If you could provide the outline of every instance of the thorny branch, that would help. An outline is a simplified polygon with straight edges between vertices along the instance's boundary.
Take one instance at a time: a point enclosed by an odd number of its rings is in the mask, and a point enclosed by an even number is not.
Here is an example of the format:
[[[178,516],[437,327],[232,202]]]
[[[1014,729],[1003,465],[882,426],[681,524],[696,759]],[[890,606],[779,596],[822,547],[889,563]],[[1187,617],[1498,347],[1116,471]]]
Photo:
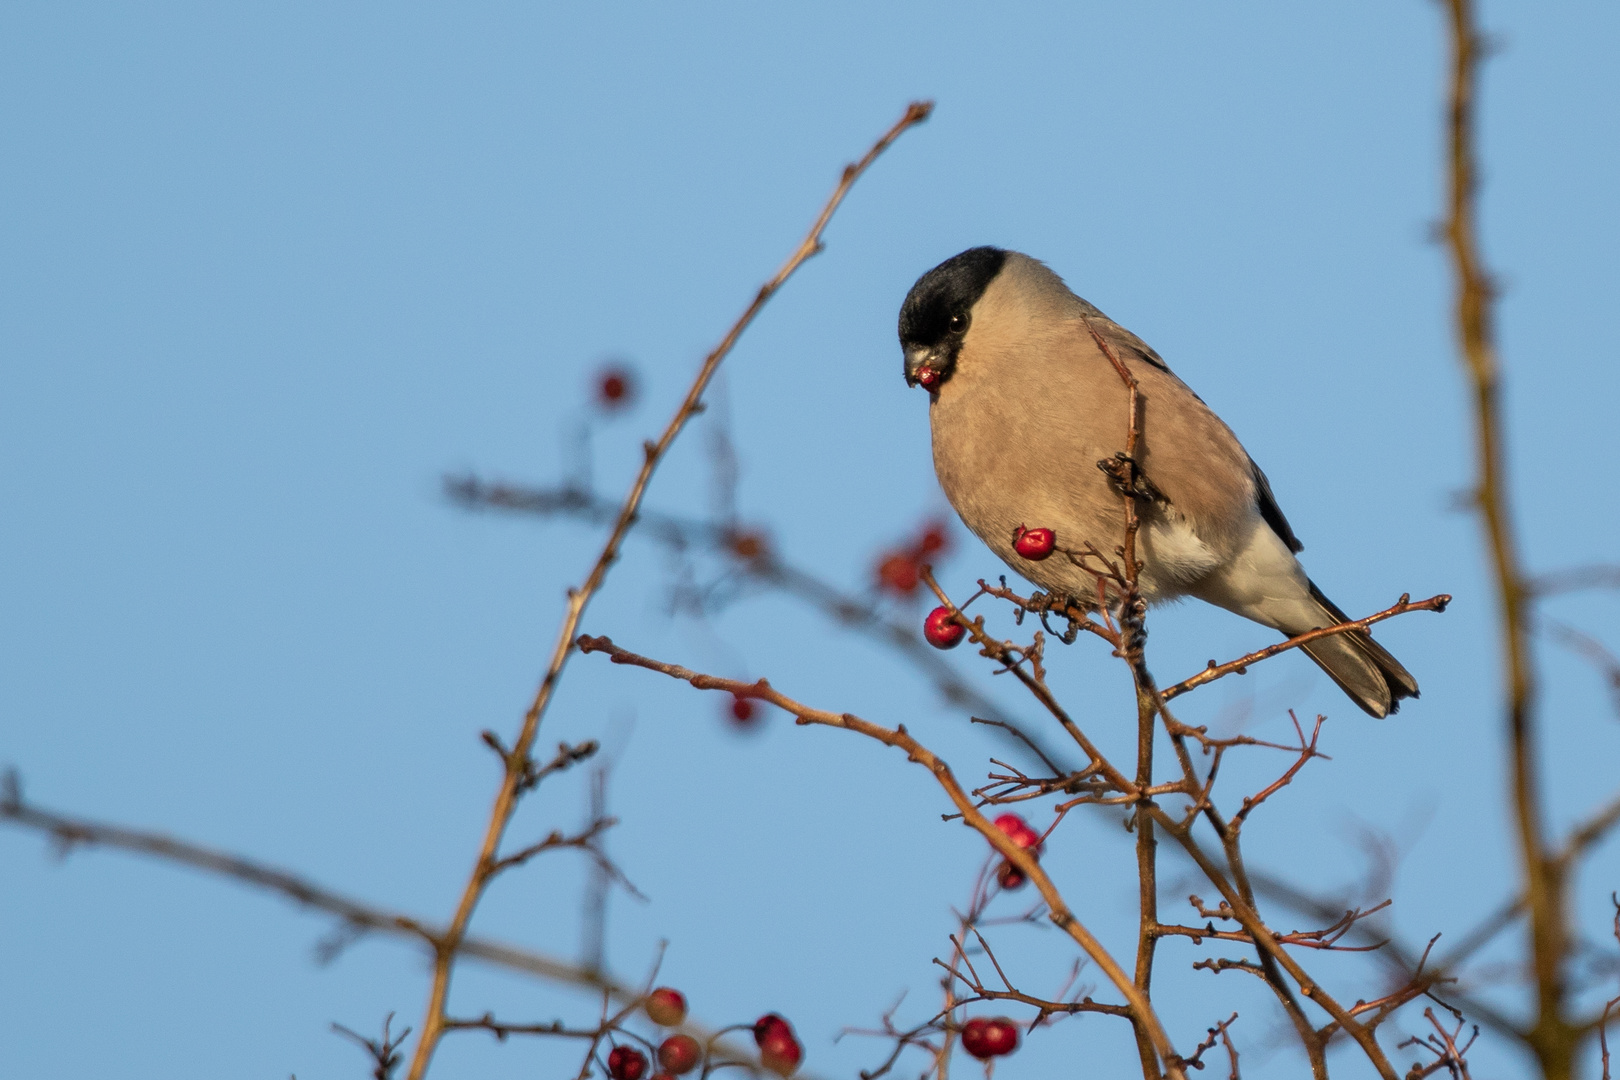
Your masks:
[[[644,510],[638,516],[636,529],[677,551],[698,547],[724,556],[739,575],[802,600],[839,624],[889,647],[922,672],[933,683],[946,703],[966,709],[1014,735],[1040,757],[1051,758],[1052,752],[1017,727],[1002,707],[979,691],[920,637],[914,625],[898,622],[867,597],[839,589],[806,570],[787,562],[761,532],[738,529],[734,524],[713,522]],[[587,490],[572,486],[537,488],[487,483],[472,475],[445,477],[444,488],[451,501],[471,509],[494,508],[545,517],[564,514],[602,525],[613,520],[617,506]]]
[[[63,857],[77,847],[104,847],[127,851],[186,866],[277,894],[298,904],[337,916],[346,930],[353,932],[378,932],[415,941],[434,956],[444,938],[444,928],[343,895],[294,872],[161,834],[64,815],[27,803],[15,772],[9,771],[0,778],[0,819],[47,835]],[[626,1006],[641,1001],[642,992],[601,972],[495,940],[466,935],[461,944],[460,955],[506,969],[605,994]],[[717,1039],[719,1033],[688,1019],[683,1029],[704,1040]],[[746,1053],[723,1043],[720,1050],[729,1057],[746,1060]]]
[[[373,1080],[390,1080],[401,1059],[398,1050],[412,1030],[408,1026],[396,1035],[391,1035],[390,1030],[394,1014],[390,1012],[384,1021],[381,1036],[377,1039],[369,1039],[340,1024],[332,1023],[334,1032],[350,1040],[366,1051],[373,1063]]]
[[[774,276],[766,282],[717,347],[706,358],[684,398],[658,440],[644,445],[644,460],[601,551],[583,584],[569,593],[567,607],[546,672],[525,715],[494,802],[481,846],[449,925],[436,947],[432,981],[421,1030],[408,1074],[409,1080],[423,1080],[444,1030],[446,1002],[455,961],[472,915],[494,874],[498,850],[517,803],[527,771],[530,751],[570,654],[578,627],[589,603],[602,584],[638,514],[645,492],[659,463],[699,407],[716,370],[761,309],[803,263],[822,249],[822,232],[856,180],[884,150],[910,128],[926,120],[932,109],[931,103],[917,102],[855,163],[846,167],[836,188],[802,242]]]
[[[689,683],[697,689],[712,689],[764,700],[794,715],[799,724],[819,724],[856,732],[905,752],[908,759],[928,769],[947,794],[967,824],[982,835],[998,853],[1035,884],[1049,908],[1051,921],[1073,938],[1128,1002],[1134,1023],[1146,1030],[1168,1075],[1186,1080],[1171,1043],[1150,1003],[1107,950],[1076,917],[1031,853],[1018,845],[980,813],[947,764],[915,740],[902,726],[891,730],[849,714],[815,709],[779,693],[764,680],[751,683],[708,675],[623,650],[606,637],[582,636],[577,643],[581,653],[605,652],[614,663],[642,667]]]

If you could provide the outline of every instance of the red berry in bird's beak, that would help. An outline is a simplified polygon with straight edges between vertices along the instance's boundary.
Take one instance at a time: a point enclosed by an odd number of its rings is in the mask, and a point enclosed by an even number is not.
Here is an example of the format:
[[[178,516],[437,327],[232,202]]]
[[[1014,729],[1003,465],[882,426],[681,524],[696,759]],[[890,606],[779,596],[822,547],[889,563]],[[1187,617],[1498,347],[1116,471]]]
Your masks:
[[[925,639],[932,645],[940,649],[950,649],[958,645],[966,634],[965,628],[954,620],[949,609],[943,606],[934,609],[925,619],[924,630]]]
[[[917,382],[926,389],[931,390],[937,385],[940,379],[939,373],[932,368],[924,366],[918,369],[915,376]]]
[[[1021,557],[1034,561],[1043,560],[1051,554],[1055,547],[1055,535],[1052,530],[1045,528],[1026,529],[1022,524],[1016,531],[1014,537],[1014,549]]]

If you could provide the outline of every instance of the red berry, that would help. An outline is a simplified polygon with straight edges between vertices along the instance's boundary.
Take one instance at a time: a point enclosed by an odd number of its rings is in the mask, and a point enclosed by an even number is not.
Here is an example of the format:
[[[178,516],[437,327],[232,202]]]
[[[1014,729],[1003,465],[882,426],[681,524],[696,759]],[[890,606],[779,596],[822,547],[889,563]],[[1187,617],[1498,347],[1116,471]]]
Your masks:
[[[644,1004],[644,1008],[649,1018],[656,1024],[666,1027],[677,1026],[683,1022],[687,1014],[687,1001],[682,993],[670,987],[658,987],[649,994]]]
[[[633,372],[625,366],[614,365],[601,370],[596,377],[596,392],[599,406],[608,410],[616,410],[630,405],[635,398],[636,382]]]
[[[998,881],[1002,889],[1009,891],[1021,888],[1027,880],[1023,874],[1012,863],[1004,861],[998,872]]]
[[[965,628],[953,618],[951,611],[946,606],[936,607],[926,618],[924,626],[924,636],[929,643],[939,649],[950,649],[958,645],[966,634]]]
[[[664,1040],[658,1048],[657,1055],[660,1064],[668,1073],[676,1075],[684,1074],[695,1068],[701,1057],[701,1049],[696,1039],[684,1034],[675,1034]]]
[[[918,369],[915,377],[918,383],[926,389],[932,390],[939,381],[940,377],[938,372],[931,368],[926,366]]]
[[[918,562],[911,554],[903,552],[893,552],[884,557],[877,567],[876,574],[881,585],[901,595],[908,595],[914,592],[920,583],[920,567]]]
[[[948,546],[949,538],[946,526],[942,523],[937,522],[928,524],[919,540],[918,546],[922,553],[929,554],[943,550]]]
[[[784,1077],[791,1075],[797,1068],[803,1057],[803,1049],[785,1022],[781,1026],[774,1028],[768,1032],[760,1043],[761,1060],[767,1069]]]
[[[767,1035],[776,1030],[786,1030],[790,1036],[792,1032],[791,1026],[780,1014],[768,1013],[758,1018],[753,1026],[753,1035],[757,1045],[762,1046]]]
[[[1021,556],[1032,561],[1043,560],[1051,554],[1055,546],[1055,535],[1052,530],[1045,528],[1025,529],[1021,524],[1015,532],[1014,541],[1015,551]]]
[[[730,714],[733,721],[738,727],[750,727],[755,717],[755,706],[752,700],[748,698],[734,695],[733,701],[730,705]]]
[[[1016,814],[1008,813],[998,816],[994,821],[995,826],[1021,847],[1033,851],[1038,857],[1042,847],[1040,834],[1025,822],[1023,818]]]
[[[961,1033],[963,1047],[973,1056],[982,1060],[1011,1053],[1017,1048],[1019,1040],[1019,1028],[1010,1019],[974,1017],[963,1026]]]
[[[608,1071],[613,1080],[641,1080],[646,1071],[648,1063],[646,1056],[639,1051],[629,1046],[617,1046],[608,1055]]]

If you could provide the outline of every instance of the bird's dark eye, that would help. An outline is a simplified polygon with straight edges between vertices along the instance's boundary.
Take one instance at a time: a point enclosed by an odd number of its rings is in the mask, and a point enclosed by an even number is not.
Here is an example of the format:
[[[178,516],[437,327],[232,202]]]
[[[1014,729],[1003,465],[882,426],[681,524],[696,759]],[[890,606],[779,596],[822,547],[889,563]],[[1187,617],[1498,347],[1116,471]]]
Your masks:
[[[962,334],[968,329],[969,323],[969,317],[965,314],[957,314],[951,316],[948,322],[948,328],[951,333],[956,334]]]

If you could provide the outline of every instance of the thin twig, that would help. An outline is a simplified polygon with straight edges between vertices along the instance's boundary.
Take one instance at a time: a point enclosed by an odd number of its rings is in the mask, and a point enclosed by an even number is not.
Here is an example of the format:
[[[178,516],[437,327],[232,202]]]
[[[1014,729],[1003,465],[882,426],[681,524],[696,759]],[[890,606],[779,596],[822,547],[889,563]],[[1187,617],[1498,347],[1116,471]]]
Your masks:
[[[614,663],[640,667],[684,681],[699,689],[712,689],[764,699],[795,716],[799,724],[819,724],[856,732],[905,752],[908,759],[928,769],[947,794],[966,824],[978,832],[1039,891],[1049,907],[1051,921],[1070,935],[1115,986],[1130,1005],[1133,1021],[1148,1031],[1158,1054],[1172,1076],[1184,1076],[1174,1063],[1174,1049],[1152,1007],[1118,963],[1070,909],[1032,853],[1019,845],[982,815],[946,763],[915,740],[903,726],[891,730],[849,714],[816,709],[781,694],[763,680],[751,683],[708,675],[624,650],[607,638],[582,636],[577,643],[581,653],[605,652]]]
[[[1413,611],[1443,612],[1453,597],[1447,594],[1441,594],[1425,600],[1411,602],[1405,593],[1392,607],[1361,619],[1312,630],[1223,664],[1217,664],[1212,660],[1205,670],[1161,691],[1163,697],[1166,701],[1230,674],[1245,674],[1248,667],[1277,655],[1321,638],[1352,631],[1366,629],[1375,623]]]
[[[822,232],[858,177],[899,135],[928,118],[932,103],[915,102],[856,164],[849,165],[806,237],[779,270],[767,281],[718,345],[705,359],[685,396],[658,440],[644,445],[644,461],[626,497],[605,544],[582,585],[570,591],[567,606],[549,664],[523,720],[508,767],[497,792],[481,845],[453,916],[435,954],[432,981],[421,1030],[408,1074],[408,1080],[423,1080],[444,1029],[445,1010],[455,959],[473,914],[490,881],[501,841],[516,808],[528,756],[572,649],[581,617],[619,554],[624,539],[633,524],[650,481],[669,448],[698,409],[717,368],[758,313],[802,263],[822,250]]]

